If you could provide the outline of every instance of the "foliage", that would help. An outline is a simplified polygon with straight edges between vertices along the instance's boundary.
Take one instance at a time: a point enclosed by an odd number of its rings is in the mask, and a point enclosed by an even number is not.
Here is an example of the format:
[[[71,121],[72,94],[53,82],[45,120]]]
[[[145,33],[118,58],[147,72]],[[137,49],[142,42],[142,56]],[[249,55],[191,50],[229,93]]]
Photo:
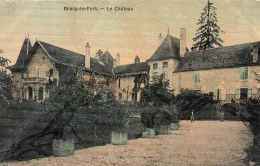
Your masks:
[[[145,107],[144,106],[143,111],[141,115],[141,122],[148,128],[153,128],[155,124],[155,121],[157,113],[157,110],[151,103],[149,104]]]
[[[179,112],[178,116],[182,119],[189,119],[190,116],[192,111],[194,111],[194,113],[198,111],[204,106],[207,104],[212,102],[212,96],[211,96],[208,94],[203,94],[199,91],[187,89],[182,89],[182,92],[178,95],[176,97],[176,103],[178,107]]]
[[[169,81],[164,81],[164,76],[163,74],[158,77],[159,78],[154,77],[154,82],[150,84],[148,84],[142,89],[141,93],[141,97],[140,101],[142,105],[143,111],[141,115],[142,123],[148,128],[152,128],[156,125],[165,124],[170,124],[174,119],[176,112],[175,113],[170,109],[170,105],[172,105],[175,101],[175,97],[172,92],[172,91],[169,90]]]
[[[83,109],[83,113],[90,117],[90,122],[95,125],[107,125],[111,127],[109,128],[114,128],[115,131],[125,131],[127,127],[129,122],[126,117],[126,113],[125,106],[116,102],[115,97],[112,93],[100,92],[98,94],[94,96],[93,100],[89,106],[85,106]]]
[[[154,83],[148,84],[141,90],[141,97],[140,102],[144,104],[147,103],[151,103],[156,106],[169,105],[173,103],[174,103],[175,97],[172,92],[172,91],[169,90],[169,81],[164,81],[163,77],[163,73],[158,79],[154,79]]]
[[[255,162],[260,163],[259,153],[260,151],[260,131],[259,133],[260,125],[259,127],[260,121],[260,111],[259,113],[260,107],[260,102],[254,99],[249,99],[246,103],[246,108],[247,114],[241,114],[241,116],[242,120],[248,122],[249,124],[249,126],[254,136],[254,140],[252,145],[251,145],[246,149],[245,150],[247,154],[247,156],[246,160]]]
[[[193,38],[193,41],[196,42],[191,49],[193,50],[191,51],[200,50],[214,48],[217,46],[221,47],[224,45],[222,45],[224,41],[220,38],[219,34],[224,32],[220,30],[220,28],[217,24],[218,21],[216,15],[216,9],[213,5],[213,3],[208,0],[208,4],[203,8],[203,12],[201,14],[200,19],[198,19],[198,21],[197,25],[200,25],[195,35],[197,36]]]
[[[6,109],[9,104],[11,103],[12,97],[11,88],[12,84],[11,75],[6,72],[6,70],[1,70],[1,67],[5,68],[9,60],[6,59],[2,57],[0,57],[0,109]]]
[[[166,106],[168,105],[160,106],[156,106],[151,103],[150,103],[143,107],[143,111],[141,115],[141,120],[144,125],[148,128],[154,128],[155,126],[164,125],[170,125],[170,123],[178,121],[176,115],[177,117],[177,112],[174,110],[172,106]]]
[[[51,121],[50,126],[54,127],[54,131],[52,131],[55,139],[62,139],[64,133],[64,129],[65,125],[69,125],[68,124],[74,116],[75,112],[80,108],[89,104],[90,104],[93,97],[84,87],[83,83],[72,76],[67,82],[66,84],[63,84],[58,87],[54,89],[52,89],[50,98],[45,101],[44,104],[45,107],[45,111],[50,112],[55,112],[56,114],[53,120]]]

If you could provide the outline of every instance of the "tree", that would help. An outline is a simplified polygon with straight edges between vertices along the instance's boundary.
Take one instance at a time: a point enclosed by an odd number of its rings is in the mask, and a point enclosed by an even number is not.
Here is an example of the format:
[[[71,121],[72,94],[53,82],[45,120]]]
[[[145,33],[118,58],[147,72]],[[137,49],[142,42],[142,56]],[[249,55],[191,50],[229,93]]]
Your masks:
[[[154,79],[154,83],[150,84],[147,84],[141,91],[141,97],[140,102],[145,104],[146,103],[152,103],[152,104],[157,106],[168,105],[172,104],[174,101],[175,97],[172,92],[172,91],[169,90],[169,81],[164,81],[164,76],[163,74],[158,78]]]
[[[174,103],[175,99],[175,97],[173,93],[169,89],[169,81],[164,81],[164,76],[163,74],[158,77],[159,78],[154,77],[154,82],[151,84],[147,84],[141,91],[141,97],[140,101],[142,105],[143,109],[143,111],[141,115],[141,120],[144,125],[148,128],[152,128],[156,125],[165,124],[170,124],[173,120],[175,117],[176,113],[172,110],[170,106]]]
[[[84,87],[83,82],[77,80],[76,76],[74,75],[66,80],[66,84],[60,85],[54,89],[51,90],[50,94],[50,98],[43,102],[43,106],[44,112],[54,114],[54,116],[50,119],[48,124],[43,130],[36,133],[28,136],[22,140],[15,146],[10,149],[5,155],[4,158],[8,160],[9,159],[22,159],[28,154],[32,152],[35,152],[39,154],[44,156],[48,155],[48,150],[50,146],[51,148],[51,143],[53,139],[66,139],[65,134],[66,136],[66,128],[71,127],[71,122],[74,117],[76,112],[83,107],[90,104],[92,100],[93,95],[88,92]]]
[[[199,91],[188,89],[182,89],[182,92],[176,96],[176,103],[178,106],[179,110],[178,114],[181,119],[189,119],[192,111],[197,112],[199,112],[201,108],[210,103],[212,103],[212,96],[211,96],[208,94],[203,94]]]
[[[12,98],[11,89],[12,83],[10,73],[9,75],[5,69],[5,67],[7,67],[9,62],[10,62],[9,60],[0,56],[0,109],[5,109],[11,102]],[[2,50],[0,50],[0,53],[2,53]]]
[[[195,35],[197,36],[193,38],[193,41],[196,42],[192,47],[192,51],[199,50],[214,48],[217,46],[217,47],[221,47],[224,45],[222,45],[224,41],[220,38],[219,34],[222,33],[224,33],[224,31],[221,31],[219,26],[217,24],[218,20],[217,19],[216,9],[213,5],[213,3],[208,0],[208,3],[204,8],[200,18],[198,21],[197,25],[200,25]]]

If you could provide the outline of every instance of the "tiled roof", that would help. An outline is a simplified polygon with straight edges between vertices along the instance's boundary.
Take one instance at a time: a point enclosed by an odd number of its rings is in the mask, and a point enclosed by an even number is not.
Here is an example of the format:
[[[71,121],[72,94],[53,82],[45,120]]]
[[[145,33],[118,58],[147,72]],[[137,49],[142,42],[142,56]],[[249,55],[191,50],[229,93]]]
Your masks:
[[[151,57],[148,61],[152,61],[168,59],[171,58],[180,59],[180,41],[179,39],[168,34],[165,38],[162,43]]]
[[[40,42],[52,58],[53,58],[59,62],[72,65],[76,67],[84,67],[85,65],[85,56],[81,54],[55,46],[44,42]],[[90,69],[105,73],[112,73],[112,65],[109,64],[105,62],[101,62],[93,58],[90,58]]]
[[[117,74],[123,74],[143,72],[148,72],[149,70],[149,66],[147,62],[143,62],[141,63],[137,63],[133,64],[123,65],[118,66],[114,69],[114,73]]]
[[[55,62],[56,63],[61,63],[65,65],[70,65],[76,67],[84,67],[85,65],[85,56],[81,54],[59,47],[40,41],[37,41],[31,49],[29,53],[29,55],[27,55],[22,59],[18,61],[15,65],[10,67],[11,71],[13,68],[13,70],[22,69],[27,66],[30,60],[35,53],[38,48],[41,47],[47,51],[47,52],[50,56]],[[101,62],[93,58],[90,58],[90,69],[105,73],[112,73],[112,67],[109,63]],[[23,45],[22,50],[24,47]]]
[[[100,61],[108,63],[112,65],[113,67],[113,58],[109,52],[107,51],[102,55],[101,56],[99,60],[100,60]]]
[[[260,47],[260,42],[256,42],[254,43],[248,43],[231,46],[215,48],[213,49],[203,50],[191,52],[186,52],[184,56],[181,60],[175,72],[195,71],[200,70],[220,69],[221,68],[231,68],[245,66],[260,65],[260,59],[259,57],[260,51],[258,51],[258,61],[254,63],[253,60],[253,52],[254,48],[258,46],[259,49]]]
[[[28,54],[30,50],[31,50],[32,46],[29,38],[25,38],[24,42],[23,43],[19,54],[16,62],[15,65],[9,67],[7,67],[11,69],[13,68],[22,69],[24,65],[24,61],[30,56],[28,55],[27,54],[27,48],[28,50]]]
[[[41,41],[37,41],[41,44],[51,57],[59,62],[72,65],[79,67],[84,67],[85,65],[85,59],[84,55],[71,51],[66,49],[49,44]]]

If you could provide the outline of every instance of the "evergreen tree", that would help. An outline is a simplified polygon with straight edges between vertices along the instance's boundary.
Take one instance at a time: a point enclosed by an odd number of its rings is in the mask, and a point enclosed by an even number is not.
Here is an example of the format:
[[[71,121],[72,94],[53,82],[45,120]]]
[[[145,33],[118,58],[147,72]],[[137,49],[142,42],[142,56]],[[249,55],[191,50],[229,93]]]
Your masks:
[[[204,8],[200,18],[198,21],[197,25],[201,25],[200,26],[197,31],[197,32],[195,35],[197,36],[193,38],[193,41],[196,42],[192,47],[192,51],[199,50],[208,49],[216,47],[220,47],[224,46],[222,45],[224,41],[220,38],[219,34],[222,33],[224,33],[224,31],[221,31],[219,26],[217,24],[218,20],[217,19],[216,9],[213,5],[213,3],[208,0],[208,3]]]

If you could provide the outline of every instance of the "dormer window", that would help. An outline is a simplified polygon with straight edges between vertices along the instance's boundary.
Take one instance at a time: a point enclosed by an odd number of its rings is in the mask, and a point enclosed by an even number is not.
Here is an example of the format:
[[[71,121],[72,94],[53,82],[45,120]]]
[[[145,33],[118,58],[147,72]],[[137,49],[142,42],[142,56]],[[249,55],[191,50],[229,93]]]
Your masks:
[[[253,62],[257,62],[258,60],[258,47],[256,47],[253,51]]]
[[[153,64],[153,69],[158,69],[158,64],[156,63]]]

